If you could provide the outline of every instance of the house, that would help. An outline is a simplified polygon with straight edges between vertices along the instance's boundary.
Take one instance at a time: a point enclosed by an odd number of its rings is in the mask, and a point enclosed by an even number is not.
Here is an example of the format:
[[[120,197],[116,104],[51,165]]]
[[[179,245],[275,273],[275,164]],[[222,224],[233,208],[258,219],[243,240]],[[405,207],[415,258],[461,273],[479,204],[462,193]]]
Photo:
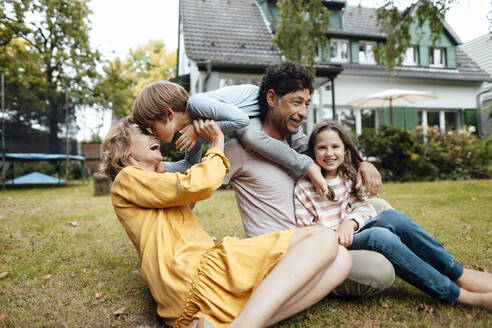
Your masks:
[[[332,118],[335,110],[338,119],[351,126],[360,134],[364,128],[374,128],[389,123],[388,109],[357,109],[347,104],[351,101],[391,87],[395,89],[408,89],[434,92],[439,98],[413,106],[394,108],[394,124],[407,129],[413,129],[424,121],[439,126],[441,130],[454,129],[467,125],[476,125],[477,96],[484,81],[491,81],[491,77],[458,47],[462,42],[447,23],[440,40],[433,46],[427,28],[422,35],[412,26],[412,45],[407,51],[402,65],[389,72],[374,59],[373,49],[378,43],[385,42],[387,34],[377,26],[376,9],[350,6],[344,1],[324,1],[326,8],[332,12],[329,32],[330,44],[319,51],[316,85],[307,125],[308,132],[315,122]],[[245,83],[259,84],[262,74],[267,66],[278,63],[282,58],[271,42],[276,27],[275,21],[278,16],[275,0],[181,0],[178,54],[178,75],[189,82],[191,94],[207,91],[230,85]]]
[[[480,37],[463,44],[459,46],[462,50],[486,72],[490,75],[492,75],[492,31]],[[480,118],[481,130],[489,134],[492,133],[492,83],[485,83],[482,87],[481,92],[477,95],[479,104],[478,108],[482,108]]]

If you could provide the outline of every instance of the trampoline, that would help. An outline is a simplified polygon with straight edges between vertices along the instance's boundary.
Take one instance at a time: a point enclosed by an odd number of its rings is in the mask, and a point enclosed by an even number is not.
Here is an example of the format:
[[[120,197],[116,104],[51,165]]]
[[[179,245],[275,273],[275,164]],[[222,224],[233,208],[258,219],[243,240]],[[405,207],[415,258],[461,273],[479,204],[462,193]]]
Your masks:
[[[5,162],[3,165],[7,164],[7,168],[12,162],[11,168],[14,173],[14,163],[17,161],[53,161],[57,162],[58,169],[60,171],[61,165],[58,163],[63,160],[75,160],[82,161],[82,179],[85,180],[85,175],[83,163],[86,159],[82,156],[77,155],[55,154],[25,153],[5,153]],[[37,185],[44,184],[62,184],[67,182],[67,179],[58,178],[38,172],[32,172],[23,176],[16,178],[14,174],[12,174],[13,178],[4,182],[7,185]],[[59,171],[59,177],[61,175]]]

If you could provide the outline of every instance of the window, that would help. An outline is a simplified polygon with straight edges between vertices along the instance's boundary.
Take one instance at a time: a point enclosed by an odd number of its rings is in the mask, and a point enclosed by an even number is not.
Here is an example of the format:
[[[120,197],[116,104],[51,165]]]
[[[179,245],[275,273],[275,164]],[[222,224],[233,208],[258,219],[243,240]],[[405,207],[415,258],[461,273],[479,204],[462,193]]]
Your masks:
[[[407,66],[416,66],[418,63],[418,53],[416,45],[408,48],[403,56],[402,65]]]
[[[445,49],[443,48],[430,48],[430,66],[437,67],[444,67],[445,65]]]
[[[336,62],[348,62],[349,60],[349,44],[348,40],[333,40],[333,38],[330,42],[330,53],[331,61]]]
[[[372,65],[376,64],[376,62],[374,54],[374,49],[376,45],[376,43],[375,42],[371,42],[361,41],[359,44],[359,63],[364,64],[372,64]]]

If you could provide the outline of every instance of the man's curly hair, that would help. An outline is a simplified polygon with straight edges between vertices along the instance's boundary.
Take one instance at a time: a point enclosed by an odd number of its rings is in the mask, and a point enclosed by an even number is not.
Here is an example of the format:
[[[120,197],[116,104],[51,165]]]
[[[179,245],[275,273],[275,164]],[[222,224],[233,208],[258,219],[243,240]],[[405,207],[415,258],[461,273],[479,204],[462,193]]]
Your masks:
[[[267,68],[266,72],[262,79],[259,92],[260,118],[263,122],[269,109],[269,106],[267,102],[267,93],[271,88],[279,98],[286,94],[300,90],[309,89],[310,93],[312,92],[313,75],[309,69],[297,63],[290,61],[285,61],[277,65]]]

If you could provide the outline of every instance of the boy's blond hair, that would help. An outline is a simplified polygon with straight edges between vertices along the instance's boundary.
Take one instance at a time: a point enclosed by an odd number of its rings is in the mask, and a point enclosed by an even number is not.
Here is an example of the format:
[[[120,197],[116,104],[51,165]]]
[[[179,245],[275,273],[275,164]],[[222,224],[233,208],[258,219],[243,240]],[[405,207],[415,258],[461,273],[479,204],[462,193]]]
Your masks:
[[[136,98],[133,108],[133,116],[135,121],[141,128],[146,129],[150,127],[155,121],[160,120],[167,123],[168,109],[170,108],[175,111],[182,112],[186,111],[186,105],[189,95],[183,87],[175,83],[167,81],[159,81],[146,85]]]
[[[131,135],[135,133],[135,128],[137,127],[130,116],[127,116],[116,123],[108,133],[104,140],[101,150],[102,159],[103,161],[100,167],[100,171],[109,177],[114,180],[117,174],[125,167],[131,165],[129,158],[131,154],[130,151]]]

